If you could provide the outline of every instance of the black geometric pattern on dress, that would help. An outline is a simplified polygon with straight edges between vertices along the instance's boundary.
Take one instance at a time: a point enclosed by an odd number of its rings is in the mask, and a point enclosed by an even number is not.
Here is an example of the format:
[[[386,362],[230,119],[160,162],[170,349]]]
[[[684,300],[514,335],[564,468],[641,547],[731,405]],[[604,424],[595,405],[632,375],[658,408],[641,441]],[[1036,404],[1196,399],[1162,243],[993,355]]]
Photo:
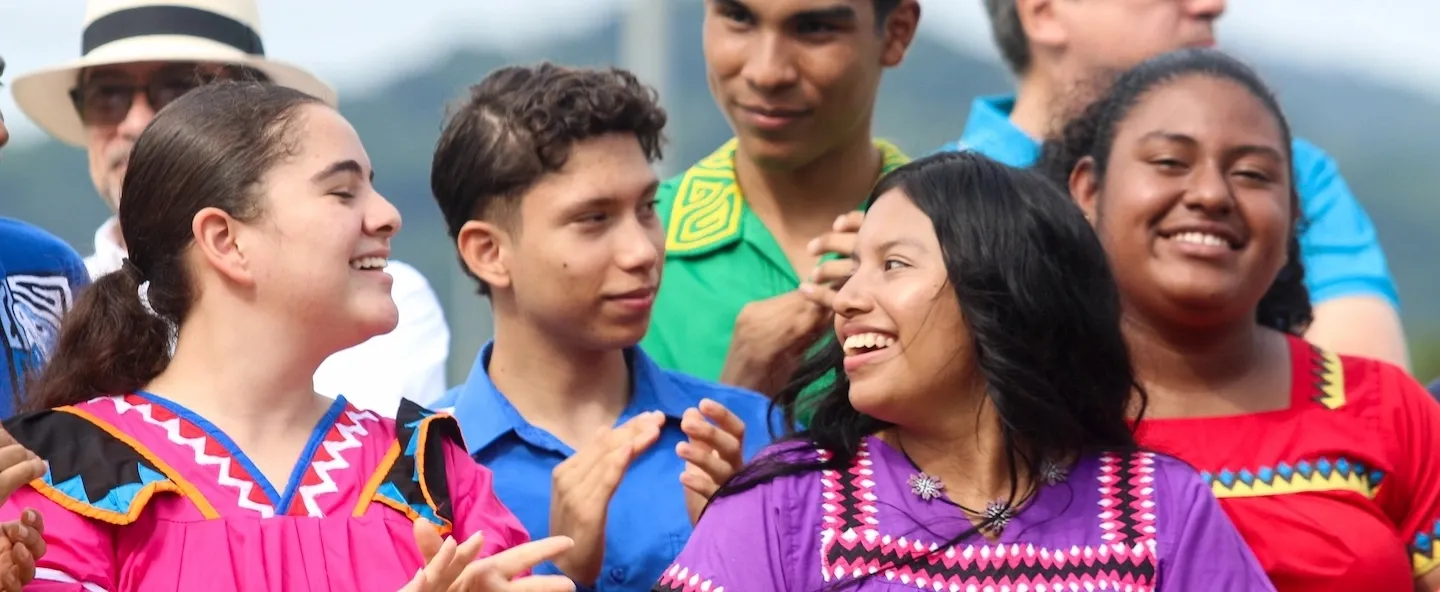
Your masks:
[[[427,506],[442,520],[453,523],[454,513],[447,476],[445,446],[449,443],[464,448],[463,439],[459,425],[452,416],[439,415],[409,400],[402,400],[396,416],[397,439],[401,448],[401,454],[388,471],[384,484],[392,486],[403,495],[407,504],[418,511]],[[422,478],[431,500],[426,499],[420,485]],[[424,449],[420,448],[419,442],[422,428],[425,434]]]

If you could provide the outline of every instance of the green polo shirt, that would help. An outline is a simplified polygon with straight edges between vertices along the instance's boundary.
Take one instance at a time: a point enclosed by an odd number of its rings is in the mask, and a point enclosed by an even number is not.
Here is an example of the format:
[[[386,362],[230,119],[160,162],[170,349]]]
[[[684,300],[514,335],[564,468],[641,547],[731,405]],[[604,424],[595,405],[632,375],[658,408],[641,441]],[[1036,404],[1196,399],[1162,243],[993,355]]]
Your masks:
[[[658,209],[666,226],[666,261],[649,331],[642,343],[644,350],[662,367],[710,380],[718,380],[727,354],[736,318],[744,305],[797,289],[801,279],[773,235],[747,205],[736,180],[734,162],[737,144],[734,138],[682,174],[663,183],[658,191]],[[874,140],[883,155],[882,176],[910,160],[893,144],[882,140]]]

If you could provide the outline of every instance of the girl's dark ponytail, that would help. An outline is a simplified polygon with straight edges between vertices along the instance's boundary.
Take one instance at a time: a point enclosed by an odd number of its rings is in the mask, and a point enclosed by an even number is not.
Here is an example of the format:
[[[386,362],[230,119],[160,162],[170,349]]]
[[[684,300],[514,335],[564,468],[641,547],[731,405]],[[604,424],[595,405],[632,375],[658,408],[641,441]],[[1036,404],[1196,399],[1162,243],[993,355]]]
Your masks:
[[[171,328],[166,320],[150,312],[141,299],[142,272],[128,259],[122,269],[101,277],[81,293],[74,307],[64,318],[55,349],[48,363],[33,384],[29,385],[25,399],[17,402],[17,410],[30,411],[75,404],[105,394],[128,393],[139,389],[164,370],[170,359]]]

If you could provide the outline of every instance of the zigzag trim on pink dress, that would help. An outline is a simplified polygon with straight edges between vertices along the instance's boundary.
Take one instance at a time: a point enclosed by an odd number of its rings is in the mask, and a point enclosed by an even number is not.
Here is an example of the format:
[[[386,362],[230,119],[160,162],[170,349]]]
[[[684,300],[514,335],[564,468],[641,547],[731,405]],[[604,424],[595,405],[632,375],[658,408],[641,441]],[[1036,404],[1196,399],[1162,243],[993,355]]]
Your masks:
[[[117,416],[135,414],[146,424],[160,431],[172,443],[192,453],[196,466],[205,468],[217,483],[235,492],[237,496],[231,501],[239,508],[254,512],[263,518],[275,517],[276,511],[256,480],[241,463],[235,460],[229,450],[217,442],[204,430],[166,408],[138,394],[127,394],[94,399],[90,402],[110,401]],[[209,500],[214,504],[221,500]]]

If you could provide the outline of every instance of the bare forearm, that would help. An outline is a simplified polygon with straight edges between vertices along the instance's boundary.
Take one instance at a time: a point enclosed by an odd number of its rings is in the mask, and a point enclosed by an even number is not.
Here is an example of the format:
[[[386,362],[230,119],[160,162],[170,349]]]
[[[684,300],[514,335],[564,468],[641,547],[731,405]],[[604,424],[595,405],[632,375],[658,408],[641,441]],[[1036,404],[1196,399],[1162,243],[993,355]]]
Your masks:
[[[1382,360],[1409,370],[1409,358],[1403,328],[1399,316],[1390,303],[1380,298],[1369,296],[1347,296],[1319,303],[1315,307],[1314,313],[1315,319],[1305,336],[1311,342],[1325,349],[1342,354],[1362,356]]]

